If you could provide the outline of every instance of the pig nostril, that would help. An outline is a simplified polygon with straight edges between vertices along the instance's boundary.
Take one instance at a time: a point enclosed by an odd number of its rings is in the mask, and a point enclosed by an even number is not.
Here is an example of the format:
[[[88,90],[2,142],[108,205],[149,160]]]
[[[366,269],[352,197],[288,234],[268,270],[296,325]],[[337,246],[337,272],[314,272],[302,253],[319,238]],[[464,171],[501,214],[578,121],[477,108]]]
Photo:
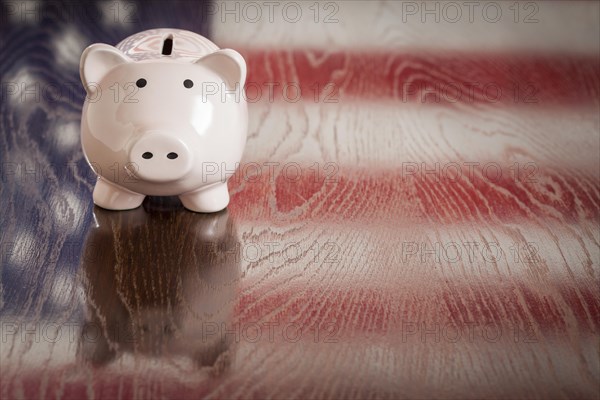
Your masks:
[[[145,152],[142,154],[142,158],[147,159],[151,159],[153,156],[154,155],[150,152]]]
[[[171,152],[167,154],[167,158],[172,159],[176,159],[178,156],[178,154],[173,152]]]

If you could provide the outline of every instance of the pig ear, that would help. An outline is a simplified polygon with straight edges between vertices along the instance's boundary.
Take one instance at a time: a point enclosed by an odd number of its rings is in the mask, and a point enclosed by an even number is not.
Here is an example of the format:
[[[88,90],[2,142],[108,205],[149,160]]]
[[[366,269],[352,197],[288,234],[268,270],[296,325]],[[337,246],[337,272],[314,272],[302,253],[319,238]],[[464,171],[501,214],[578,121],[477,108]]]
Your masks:
[[[110,70],[116,66],[124,63],[133,62],[128,57],[115,47],[105,44],[93,44],[85,49],[82,54],[80,62],[80,76],[83,84],[87,91],[92,90]]]
[[[224,80],[227,85],[229,90],[234,90],[236,86],[239,82],[240,88],[243,88],[246,78],[247,67],[244,59],[237,51],[230,49],[222,49],[198,59],[195,63],[209,68],[220,76]]]

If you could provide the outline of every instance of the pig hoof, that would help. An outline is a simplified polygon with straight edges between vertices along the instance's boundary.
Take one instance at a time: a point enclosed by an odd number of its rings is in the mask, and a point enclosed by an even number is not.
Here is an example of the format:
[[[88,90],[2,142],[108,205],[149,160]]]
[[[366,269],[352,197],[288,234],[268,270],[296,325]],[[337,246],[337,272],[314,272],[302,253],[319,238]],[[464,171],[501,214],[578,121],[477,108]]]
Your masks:
[[[101,178],[99,178],[95,186],[93,194],[93,202],[100,207],[110,210],[125,210],[137,208],[141,205],[145,197],[146,196],[136,193],[135,193],[107,182]]]
[[[180,199],[185,208],[191,211],[205,213],[210,213],[220,211],[227,207],[229,200],[229,195],[227,185],[226,183],[221,183],[216,185],[205,188],[184,194],[179,196]]]

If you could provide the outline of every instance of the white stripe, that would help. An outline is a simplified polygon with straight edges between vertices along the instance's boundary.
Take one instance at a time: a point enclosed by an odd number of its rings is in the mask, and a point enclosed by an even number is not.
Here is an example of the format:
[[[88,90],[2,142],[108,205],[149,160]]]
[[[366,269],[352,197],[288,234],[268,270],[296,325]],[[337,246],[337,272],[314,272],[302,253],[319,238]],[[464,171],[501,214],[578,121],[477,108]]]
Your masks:
[[[427,297],[446,291],[448,281],[458,286],[480,282],[489,287],[522,284],[539,294],[553,293],[544,285],[559,284],[585,288],[594,292],[593,282],[600,279],[600,248],[596,245],[600,240],[600,234],[592,221],[582,221],[576,224],[549,223],[543,218],[532,215],[525,220],[517,218],[509,224],[503,223],[494,216],[469,224],[441,224],[428,222],[427,217],[420,217],[418,222],[407,213],[419,207],[421,199],[409,191],[402,199],[403,193],[388,194],[397,205],[388,222],[379,220],[372,224],[363,220],[353,223],[340,217],[342,224],[321,221],[307,225],[306,221],[301,221],[295,229],[275,227],[270,221],[239,221],[238,230],[245,233],[240,243],[244,287],[261,292],[260,287],[287,293],[309,289],[318,292],[322,290],[353,290],[357,288],[376,291],[384,296],[392,296],[396,293],[407,293]],[[318,199],[308,201],[307,207],[319,207]],[[497,293],[489,292],[495,296],[502,296],[508,290],[505,286]],[[382,188],[380,196],[385,196],[386,188]],[[452,212],[453,203],[444,212]],[[319,196],[326,196],[326,186]],[[528,206],[520,204],[524,212]],[[537,207],[544,206],[533,200]],[[453,199],[464,202],[470,199]],[[546,284],[539,286],[540,279]]]
[[[563,1],[533,2],[493,1],[350,1],[324,2],[302,1],[264,2],[216,1],[209,10],[215,42],[220,46],[239,48],[312,48],[328,50],[344,49],[429,50],[523,51],[584,53],[597,54],[600,47],[600,3],[589,1]]]
[[[249,137],[244,155],[244,162],[281,161],[335,162],[345,167],[369,168],[377,164],[386,168],[398,168],[411,162],[426,163],[428,168],[434,168],[436,163],[458,162],[466,169],[471,162],[495,162],[505,165],[534,163],[538,167],[575,168],[598,176],[600,162],[597,151],[600,146],[600,117],[595,107],[570,107],[551,109],[539,109],[535,107],[494,108],[490,107],[438,107],[427,104],[410,104],[394,102],[355,102],[342,100],[338,103],[286,102],[260,102],[249,105],[250,122]]]

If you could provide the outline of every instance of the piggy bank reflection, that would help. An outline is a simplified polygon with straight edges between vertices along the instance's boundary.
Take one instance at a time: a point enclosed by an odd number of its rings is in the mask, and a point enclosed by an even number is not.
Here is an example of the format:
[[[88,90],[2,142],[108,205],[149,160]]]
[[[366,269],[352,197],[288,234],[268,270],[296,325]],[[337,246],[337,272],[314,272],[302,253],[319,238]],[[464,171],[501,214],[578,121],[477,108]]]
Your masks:
[[[162,199],[160,204],[146,203],[144,207],[120,213],[114,213],[96,207],[93,212],[97,224],[89,231],[82,257],[82,281],[86,296],[86,322],[83,326],[78,351],[83,359],[96,365],[106,364],[125,354],[171,359],[184,357],[199,366],[214,366],[218,369],[228,365],[235,344],[230,332],[240,272],[239,244],[235,226],[226,210],[215,214],[198,214],[185,211],[180,205],[176,210]]]

